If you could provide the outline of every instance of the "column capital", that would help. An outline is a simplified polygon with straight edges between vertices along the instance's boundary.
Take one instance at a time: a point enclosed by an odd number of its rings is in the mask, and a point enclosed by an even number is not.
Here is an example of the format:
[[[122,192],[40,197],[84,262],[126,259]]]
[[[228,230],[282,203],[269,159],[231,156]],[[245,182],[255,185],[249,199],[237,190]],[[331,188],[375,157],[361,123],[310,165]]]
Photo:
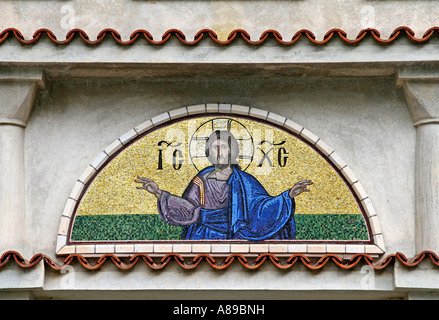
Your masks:
[[[433,65],[428,65],[424,66],[410,66],[402,67],[398,68],[397,73],[397,86],[401,87],[405,82],[416,81],[439,81],[439,66]]]
[[[37,92],[39,88],[44,89],[45,87],[45,78],[42,68],[5,67],[0,67],[0,125],[13,125],[23,127],[25,127],[35,99]]]
[[[0,82],[31,82],[36,84],[39,88],[44,89],[45,87],[45,76],[42,68],[38,67],[12,67],[4,66],[0,68]]]
[[[415,126],[418,126],[426,124],[439,123],[439,66],[417,66],[415,67],[407,67],[399,69],[397,75],[397,86],[402,87]]]

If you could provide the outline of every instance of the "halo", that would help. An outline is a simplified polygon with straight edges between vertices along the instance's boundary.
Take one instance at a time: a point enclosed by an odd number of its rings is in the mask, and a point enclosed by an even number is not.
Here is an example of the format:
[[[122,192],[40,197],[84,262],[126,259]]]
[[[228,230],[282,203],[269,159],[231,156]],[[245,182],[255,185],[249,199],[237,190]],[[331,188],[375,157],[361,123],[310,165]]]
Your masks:
[[[205,154],[205,145],[210,135],[217,130],[227,130],[233,135],[238,143],[239,148],[238,163],[244,172],[249,167],[253,160],[254,152],[254,147],[253,138],[248,129],[240,122],[231,118],[219,117],[207,121],[200,125],[194,132],[191,138],[189,146],[189,155],[192,163],[197,171],[199,171],[206,167],[211,165]]]

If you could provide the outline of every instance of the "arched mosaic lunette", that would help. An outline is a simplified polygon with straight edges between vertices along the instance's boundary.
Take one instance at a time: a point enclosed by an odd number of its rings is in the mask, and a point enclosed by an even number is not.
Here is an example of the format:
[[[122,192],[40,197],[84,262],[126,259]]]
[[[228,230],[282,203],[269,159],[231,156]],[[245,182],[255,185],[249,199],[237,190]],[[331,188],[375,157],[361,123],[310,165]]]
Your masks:
[[[235,254],[253,254],[268,253],[281,254],[303,253],[319,256],[330,253],[338,254],[347,257],[360,253],[379,255],[385,252],[384,241],[376,212],[368,195],[356,176],[338,154],[316,135],[309,130],[291,120],[272,112],[256,108],[233,104],[214,103],[188,106],[163,113],[144,122],[138,126],[130,130],[114,141],[93,160],[76,182],[68,199],[60,221],[56,251],[58,255],[63,255],[76,253],[86,255],[100,255],[108,253],[127,255],[139,253],[146,253],[154,255],[163,255],[169,253],[187,254],[189,255],[206,253],[222,255]],[[244,116],[254,119],[259,119],[283,129],[296,135],[317,151],[336,169],[355,195],[367,221],[372,239],[371,243],[350,243],[346,244],[328,241],[316,243],[312,241],[293,243],[233,243],[227,244],[202,242],[198,243],[170,243],[166,242],[144,243],[140,242],[128,243],[118,243],[114,242],[100,243],[70,244],[68,240],[69,230],[73,222],[75,209],[86,186],[96,175],[99,171],[111,158],[114,154],[123,149],[135,139],[146,132],[169,122],[185,117],[205,114],[209,115],[214,114]]]

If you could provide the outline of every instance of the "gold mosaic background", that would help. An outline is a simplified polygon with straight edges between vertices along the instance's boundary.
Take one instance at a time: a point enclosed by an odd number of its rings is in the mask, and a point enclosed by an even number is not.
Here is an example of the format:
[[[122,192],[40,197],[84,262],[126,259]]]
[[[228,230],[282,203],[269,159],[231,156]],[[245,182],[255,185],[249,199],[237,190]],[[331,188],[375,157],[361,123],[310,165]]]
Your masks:
[[[196,155],[204,145],[202,138],[212,132],[212,128],[219,129],[224,126],[229,128],[236,138],[242,138],[240,145],[245,157],[253,155],[253,159],[245,158],[240,161],[241,167],[257,178],[271,195],[276,195],[291,188],[296,182],[305,179],[310,179],[315,183],[310,187],[311,192],[302,194],[296,197],[296,214],[360,214],[361,212],[351,192],[333,168],[316,152],[305,143],[284,131],[263,123],[237,117],[229,117],[232,121],[225,119],[214,120],[221,117],[201,117],[178,122],[152,132],[134,143],[118,154],[95,178],[84,195],[77,210],[77,215],[134,214],[157,214],[156,198],[144,190],[135,189],[138,184],[134,182],[137,176],[148,177],[155,181],[161,189],[180,196],[188,184],[198,172],[196,168],[202,168],[209,164],[206,158],[194,158],[192,162],[190,155]],[[159,147],[158,142],[163,140],[173,143],[169,146],[162,145],[162,170],[158,170]],[[285,148],[287,159],[286,165],[282,168],[278,162],[279,148]],[[257,167],[264,154],[259,148],[268,154],[273,166],[269,166],[268,160],[264,160],[262,167]],[[266,140],[276,143],[286,141],[282,145],[274,146],[272,151],[267,151],[272,147],[265,143],[261,146],[260,142]],[[185,160],[178,171],[173,168],[173,154],[177,155],[175,164],[178,168],[178,160]],[[251,134],[253,141],[248,140]]]

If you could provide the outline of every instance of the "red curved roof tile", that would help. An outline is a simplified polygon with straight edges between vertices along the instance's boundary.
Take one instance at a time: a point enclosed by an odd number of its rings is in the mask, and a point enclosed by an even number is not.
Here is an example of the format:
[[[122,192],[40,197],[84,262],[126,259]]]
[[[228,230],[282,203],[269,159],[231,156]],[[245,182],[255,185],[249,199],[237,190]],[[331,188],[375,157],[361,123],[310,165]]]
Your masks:
[[[92,270],[97,270],[102,267],[105,263],[112,263],[121,270],[129,270],[139,263],[143,263],[148,267],[152,269],[164,269],[167,265],[173,261],[181,267],[185,269],[195,269],[202,261],[206,262],[213,268],[217,270],[222,270],[227,269],[230,265],[236,261],[244,267],[248,269],[257,269],[265,263],[269,262],[279,269],[288,269],[299,263],[312,270],[319,270],[331,263],[344,270],[352,269],[359,264],[366,264],[372,267],[376,270],[381,270],[393,264],[398,263],[406,267],[415,267],[425,260],[429,260],[434,266],[439,267],[439,258],[434,252],[428,251],[424,251],[410,259],[401,253],[391,254],[378,261],[374,261],[374,258],[367,254],[361,253],[353,255],[349,260],[343,260],[341,257],[334,254],[327,254],[314,261],[307,256],[302,254],[294,254],[287,258],[281,259],[275,255],[270,253],[260,254],[251,262],[244,255],[238,254],[232,254],[220,261],[208,254],[200,254],[193,258],[185,258],[178,254],[173,253],[165,255],[157,262],[150,256],[146,254],[137,254],[127,258],[123,258],[113,254],[106,254],[97,259],[95,258],[89,259],[79,254],[72,254],[66,257],[63,264],[57,264],[50,258],[43,254],[36,254],[29,260],[24,259],[18,252],[12,251],[7,251],[0,258],[0,268],[11,262],[15,262],[19,267],[26,268],[31,268],[42,262],[48,267],[54,270],[59,270],[76,262],[82,265],[85,269]]]
[[[168,29],[162,36],[161,40],[156,41],[148,31],[141,29],[136,30],[130,35],[130,39],[126,41],[122,40],[121,36],[115,29],[103,29],[97,36],[96,40],[91,40],[85,31],[78,29],[70,30],[66,35],[66,40],[58,40],[53,32],[48,29],[38,29],[33,35],[31,39],[25,39],[21,32],[14,28],[10,28],[3,30],[0,34],[0,45],[10,38],[14,38],[23,44],[35,44],[44,36],[48,37],[54,44],[61,45],[69,44],[73,39],[79,37],[88,45],[95,45],[99,44],[109,36],[116,42],[121,45],[130,45],[142,38],[150,44],[155,45],[163,45],[173,37],[177,38],[180,42],[186,45],[195,45],[205,38],[209,38],[215,43],[221,45],[229,45],[235,40],[239,38],[251,45],[261,45],[270,38],[275,39],[279,44],[287,46],[295,44],[299,39],[304,37],[314,44],[321,45],[327,44],[330,40],[336,37],[349,44],[357,44],[367,37],[371,37],[380,44],[388,44],[393,42],[400,37],[405,37],[416,43],[426,43],[431,37],[439,32],[439,27],[433,27],[429,29],[419,38],[415,37],[415,32],[408,27],[402,26],[395,29],[387,39],[382,38],[378,30],[370,28],[361,30],[354,39],[349,39],[346,32],[340,29],[335,28],[328,31],[325,35],[322,40],[317,40],[315,36],[311,31],[304,29],[298,31],[291,39],[287,40],[283,39],[280,33],[275,30],[265,30],[257,41],[253,41],[247,31],[240,29],[233,30],[225,41],[220,40],[215,32],[209,29],[203,29],[197,32],[193,41],[187,41],[184,33],[177,29]]]

